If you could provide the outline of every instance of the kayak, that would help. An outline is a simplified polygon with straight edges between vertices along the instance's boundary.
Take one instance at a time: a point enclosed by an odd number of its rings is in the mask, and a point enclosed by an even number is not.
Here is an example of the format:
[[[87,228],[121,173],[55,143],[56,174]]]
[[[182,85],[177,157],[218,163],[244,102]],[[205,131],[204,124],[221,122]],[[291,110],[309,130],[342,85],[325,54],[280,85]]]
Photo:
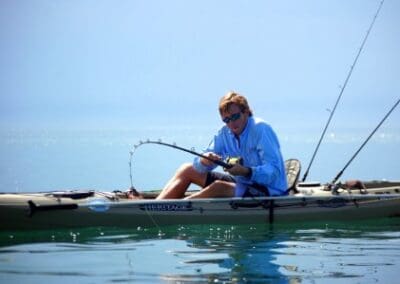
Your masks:
[[[156,200],[158,191],[142,192],[143,199],[129,199],[129,195],[122,191],[104,192],[88,190],[82,191],[62,191],[35,193],[0,193],[0,230],[73,228],[105,226],[137,228],[138,227],[154,227],[170,225],[209,224],[254,224],[265,223],[270,224],[307,222],[316,221],[350,221],[381,218],[400,217],[400,182],[390,181],[376,181],[362,182],[358,181],[352,185],[344,184],[339,184],[334,188],[328,184],[321,184],[316,182],[300,183],[296,184],[290,195],[277,197],[216,198],[200,199],[178,199]],[[187,195],[194,194],[190,190]]]

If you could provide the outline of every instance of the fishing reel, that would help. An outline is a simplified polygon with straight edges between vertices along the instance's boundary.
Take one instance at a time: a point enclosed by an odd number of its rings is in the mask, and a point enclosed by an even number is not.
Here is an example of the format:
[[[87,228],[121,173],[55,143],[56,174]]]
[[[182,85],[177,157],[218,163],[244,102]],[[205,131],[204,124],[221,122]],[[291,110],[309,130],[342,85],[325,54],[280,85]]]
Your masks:
[[[243,165],[243,158],[241,157],[229,157],[229,156],[223,161],[227,164],[232,167],[233,166],[237,164]]]

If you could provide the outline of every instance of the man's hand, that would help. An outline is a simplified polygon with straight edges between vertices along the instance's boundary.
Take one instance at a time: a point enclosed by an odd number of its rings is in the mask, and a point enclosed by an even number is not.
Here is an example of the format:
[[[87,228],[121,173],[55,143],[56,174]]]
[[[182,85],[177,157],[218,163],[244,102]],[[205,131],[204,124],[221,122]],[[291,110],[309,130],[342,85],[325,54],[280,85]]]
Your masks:
[[[210,152],[206,153],[203,154],[203,155],[209,158],[210,158],[215,161],[220,160],[221,160],[221,157],[218,155],[214,153]],[[211,161],[207,159],[203,158],[200,159],[201,163],[205,166],[212,166],[214,163]]]
[[[251,177],[251,169],[242,165],[238,163],[229,168],[230,169],[224,168],[224,172],[225,171],[232,175],[236,176],[240,176]]]

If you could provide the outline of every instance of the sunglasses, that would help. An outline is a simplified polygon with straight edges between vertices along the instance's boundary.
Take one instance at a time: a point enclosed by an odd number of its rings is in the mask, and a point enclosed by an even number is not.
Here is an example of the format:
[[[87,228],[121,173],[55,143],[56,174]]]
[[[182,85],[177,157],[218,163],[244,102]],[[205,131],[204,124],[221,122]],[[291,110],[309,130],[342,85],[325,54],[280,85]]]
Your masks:
[[[239,112],[234,114],[233,114],[230,116],[223,118],[223,122],[227,124],[232,121],[233,122],[239,119],[240,119],[241,115],[241,113]]]

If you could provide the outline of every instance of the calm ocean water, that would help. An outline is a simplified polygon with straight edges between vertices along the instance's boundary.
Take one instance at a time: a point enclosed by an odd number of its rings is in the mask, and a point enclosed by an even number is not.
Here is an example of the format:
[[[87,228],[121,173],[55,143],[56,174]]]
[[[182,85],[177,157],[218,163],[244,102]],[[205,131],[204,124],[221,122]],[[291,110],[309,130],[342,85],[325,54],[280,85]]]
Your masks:
[[[23,192],[46,191],[62,189],[88,189],[107,190],[124,189],[130,187],[129,170],[129,153],[139,141],[162,139],[163,142],[175,143],[180,146],[199,151],[207,146],[216,130],[207,126],[197,127],[171,127],[166,127],[129,130],[69,130],[65,129],[51,130],[0,130],[0,192]],[[368,144],[343,175],[343,179],[379,179],[399,180],[398,161],[400,151],[400,131],[388,133],[384,132],[376,135]],[[161,188],[175,171],[180,164],[192,160],[194,156],[167,147],[156,145],[142,145],[133,155],[133,182],[136,187],[143,190]],[[360,132],[352,131],[338,135],[328,134],[318,153],[307,180],[331,181],[347,162],[365,139],[370,130]],[[306,133],[295,131],[284,130],[278,133],[284,158],[297,158],[303,163],[303,172],[309,162],[319,137],[320,133]]]
[[[0,252],[0,283],[117,283],[133,282],[140,283],[332,283],[397,283],[400,269],[400,221],[392,221],[384,224],[377,222],[365,224],[301,224],[291,227],[271,227],[262,225],[246,226],[227,226],[171,227],[160,230],[139,228],[130,230],[93,228],[72,231],[68,230],[32,232],[27,233],[15,232],[2,232]]]
[[[125,282],[148,283],[374,283],[397,283],[396,279],[400,274],[400,219],[386,220],[373,220],[367,223],[305,223],[270,227],[266,225],[242,226],[214,226],[172,227],[156,229],[146,228],[134,228],[130,230],[115,228],[89,228],[77,230],[14,232],[0,232],[0,283],[106,283]],[[0,131],[0,192],[45,191],[63,189],[91,189],[104,190],[125,189],[129,187],[129,152],[139,140],[159,138],[189,148],[194,147],[199,150],[207,145],[214,130],[182,128],[172,134],[166,129],[158,129],[94,131],[61,130],[45,131]],[[134,185],[142,189],[161,188],[179,164],[192,159],[190,155],[156,145],[144,145],[135,152],[133,164]],[[362,155],[353,163],[344,177],[367,179],[399,179],[398,165],[399,141],[398,136],[388,140],[377,138],[369,144]],[[344,165],[360,144],[360,139],[343,138],[325,143],[310,175],[311,180],[330,181]],[[297,157],[306,165],[316,143],[302,136],[285,133],[280,137],[285,158]]]

